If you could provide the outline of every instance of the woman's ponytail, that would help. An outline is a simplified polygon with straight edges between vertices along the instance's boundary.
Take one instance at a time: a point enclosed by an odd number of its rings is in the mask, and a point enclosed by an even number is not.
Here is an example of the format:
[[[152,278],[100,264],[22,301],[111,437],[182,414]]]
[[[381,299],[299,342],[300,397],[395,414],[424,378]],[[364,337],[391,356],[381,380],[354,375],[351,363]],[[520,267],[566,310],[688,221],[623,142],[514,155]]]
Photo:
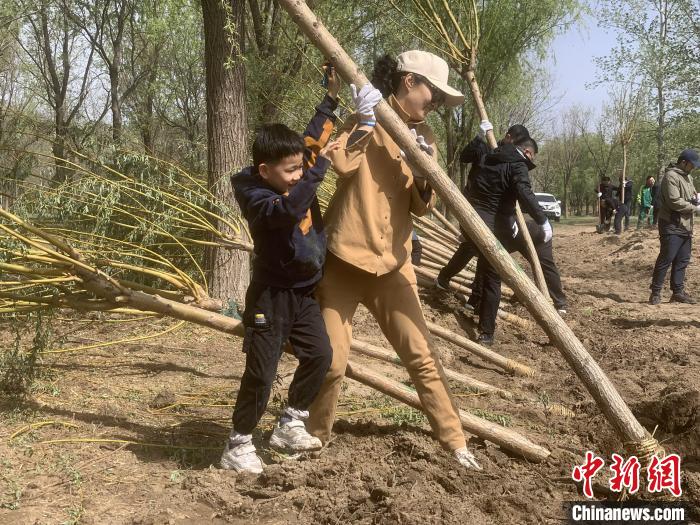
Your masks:
[[[385,99],[396,91],[398,87],[400,76],[397,70],[398,63],[392,56],[387,54],[377,60],[375,64],[371,79],[372,85],[380,91]]]

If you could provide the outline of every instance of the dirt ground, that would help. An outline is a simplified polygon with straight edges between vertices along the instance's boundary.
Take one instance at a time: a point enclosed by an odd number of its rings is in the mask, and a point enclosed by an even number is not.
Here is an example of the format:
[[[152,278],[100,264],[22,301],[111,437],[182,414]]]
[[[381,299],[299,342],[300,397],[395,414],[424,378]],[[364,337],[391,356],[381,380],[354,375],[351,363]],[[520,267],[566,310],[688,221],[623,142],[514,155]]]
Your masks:
[[[530,398],[529,402],[473,393],[453,382],[457,403],[466,410],[517,430],[553,453],[543,464],[528,463],[472,436],[470,442],[484,472],[465,471],[432,439],[423,415],[346,379],[333,441],[314,457],[286,458],[266,448],[266,442],[295,363],[285,356],[269,412],[255,438],[267,467],[261,476],[239,475],[216,468],[230,425],[230,415],[243,364],[240,340],[210,330],[165,319],[105,323],[92,315],[77,319],[63,312],[52,320],[52,349],[75,349],[104,341],[127,340],[117,345],[42,355],[37,379],[23,400],[0,400],[0,523],[42,524],[47,523],[172,524],[199,523],[356,523],[447,524],[560,523],[566,520],[562,502],[582,499],[571,479],[572,466],[581,462],[587,449],[607,457],[623,448],[592,398],[539,328],[529,333],[500,321],[495,351],[536,369],[535,378],[513,377],[450,344],[436,340],[450,368]],[[555,247],[571,309],[565,319],[609,376],[642,423],[670,450],[681,454],[683,461],[683,497],[694,509],[693,519],[700,522],[700,306],[668,304],[669,290],[661,306],[647,306],[649,281],[659,242],[652,231],[624,233],[621,237],[594,234],[592,225],[556,226]],[[425,317],[473,337],[474,323],[455,295],[423,290]],[[388,347],[371,317],[362,309],[356,317],[355,336]],[[696,244],[687,278],[689,293],[700,298],[700,247]],[[405,382],[407,376],[399,367],[356,358]],[[567,419],[546,409],[553,401],[567,406],[576,416]],[[8,323],[0,327],[0,344],[9,345],[13,336]],[[176,327],[161,337],[128,342],[128,340]],[[509,311],[528,316],[522,306],[506,307]]]

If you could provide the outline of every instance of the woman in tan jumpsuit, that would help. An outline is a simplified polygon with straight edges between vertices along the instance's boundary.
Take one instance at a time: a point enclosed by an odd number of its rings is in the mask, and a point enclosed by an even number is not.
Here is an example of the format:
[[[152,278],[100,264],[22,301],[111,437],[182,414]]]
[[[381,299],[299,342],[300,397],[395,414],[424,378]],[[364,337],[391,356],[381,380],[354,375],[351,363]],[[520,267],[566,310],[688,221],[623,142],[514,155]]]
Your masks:
[[[307,429],[326,443],[330,437],[339,393],[349,355],[353,317],[359,303],[364,304],[376,319],[408,371],[436,437],[444,448],[453,453],[460,463],[469,468],[480,468],[467,448],[460,421],[439,361],[434,352],[419,300],[415,275],[410,261],[412,224],[411,213],[422,215],[428,211],[434,199],[433,191],[423,177],[415,176],[402,157],[402,152],[386,131],[374,119],[373,107],[384,97],[411,129],[415,130],[420,145],[427,154],[437,155],[432,130],[424,121],[428,113],[442,104],[458,106],[465,97],[448,85],[448,66],[442,59],[430,53],[415,50],[403,53],[394,60],[387,55],[376,64],[372,82],[380,91],[369,84],[353,96],[358,110],[339,132],[340,149],[330,156],[338,177],[338,186],[324,218],[328,239],[328,253],[324,276],[317,290],[317,295],[334,353],[333,360],[322,389],[311,407]]]

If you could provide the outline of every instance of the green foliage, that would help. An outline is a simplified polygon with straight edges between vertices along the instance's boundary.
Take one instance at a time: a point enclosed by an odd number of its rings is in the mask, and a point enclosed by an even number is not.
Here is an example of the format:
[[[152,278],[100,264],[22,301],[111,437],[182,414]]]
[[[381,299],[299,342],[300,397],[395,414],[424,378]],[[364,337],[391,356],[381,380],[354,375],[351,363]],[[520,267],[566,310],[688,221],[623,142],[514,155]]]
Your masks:
[[[32,218],[44,228],[71,240],[75,248],[100,262],[98,266],[107,272],[132,281],[157,287],[165,285],[150,273],[141,273],[114,266],[113,262],[178,274],[182,272],[201,283],[202,275],[199,266],[207,238],[222,240],[224,235],[212,226],[212,217],[221,217],[231,225],[237,235],[245,228],[229,203],[220,202],[206,189],[204,175],[192,175],[175,165],[139,153],[119,152],[113,164],[85,159],[72,165],[75,175],[71,180],[51,188],[41,184],[26,184],[24,193],[14,208],[19,215]],[[16,240],[0,238],[3,243],[3,253],[7,254]],[[234,242],[237,238],[228,236],[224,240]]]
[[[694,27],[691,21],[689,0],[628,0],[623,3],[607,0],[600,5],[599,18],[602,25],[617,31],[617,45],[609,55],[598,59],[601,81],[617,83],[622,82],[635,82],[639,87],[651,90],[651,113],[653,117],[656,139],[656,174],[679,153],[676,144],[668,140],[669,130],[688,118],[696,118],[699,100],[696,80],[700,71],[700,63],[692,58],[698,56],[697,46],[693,45]],[[685,148],[692,143],[686,142]]]
[[[39,375],[40,353],[49,347],[52,335],[51,313],[39,312],[35,314],[29,314],[26,319],[21,319],[17,314],[12,314],[9,318],[10,327],[14,336],[14,340],[11,346],[0,351],[0,393],[7,397],[14,398],[24,396],[32,386]],[[34,336],[29,344],[26,340],[26,332],[32,327],[34,331]]]
[[[480,409],[475,409],[471,411],[473,414],[486,420],[500,425],[506,427],[512,426],[512,420],[511,416],[507,414],[503,414],[495,413],[488,411]]]
[[[385,396],[381,396],[376,399],[368,403],[367,406],[373,408],[378,409],[382,417],[397,424],[401,424],[405,423],[414,425],[426,422],[426,416],[421,412],[405,405],[398,405],[391,399]]]

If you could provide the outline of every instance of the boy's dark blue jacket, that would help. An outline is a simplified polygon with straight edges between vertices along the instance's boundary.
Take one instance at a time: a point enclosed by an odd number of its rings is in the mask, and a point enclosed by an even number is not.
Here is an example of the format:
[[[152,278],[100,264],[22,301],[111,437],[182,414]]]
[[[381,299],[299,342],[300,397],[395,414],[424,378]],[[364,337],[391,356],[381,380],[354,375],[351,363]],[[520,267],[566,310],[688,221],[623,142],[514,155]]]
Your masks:
[[[318,188],[331,162],[318,154],[329,140],[336,118],[333,112],[337,106],[337,101],[326,95],[304,132],[305,151],[304,156],[304,171],[301,179],[286,195],[282,195],[266,183],[259,174],[256,166],[247,167],[231,178],[235,197],[249,225],[254,245],[253,271],[252,280],[279,288],[298,288],[313,285],[321,278],[326,251],[326,240],[319,203],[316,194]]]

